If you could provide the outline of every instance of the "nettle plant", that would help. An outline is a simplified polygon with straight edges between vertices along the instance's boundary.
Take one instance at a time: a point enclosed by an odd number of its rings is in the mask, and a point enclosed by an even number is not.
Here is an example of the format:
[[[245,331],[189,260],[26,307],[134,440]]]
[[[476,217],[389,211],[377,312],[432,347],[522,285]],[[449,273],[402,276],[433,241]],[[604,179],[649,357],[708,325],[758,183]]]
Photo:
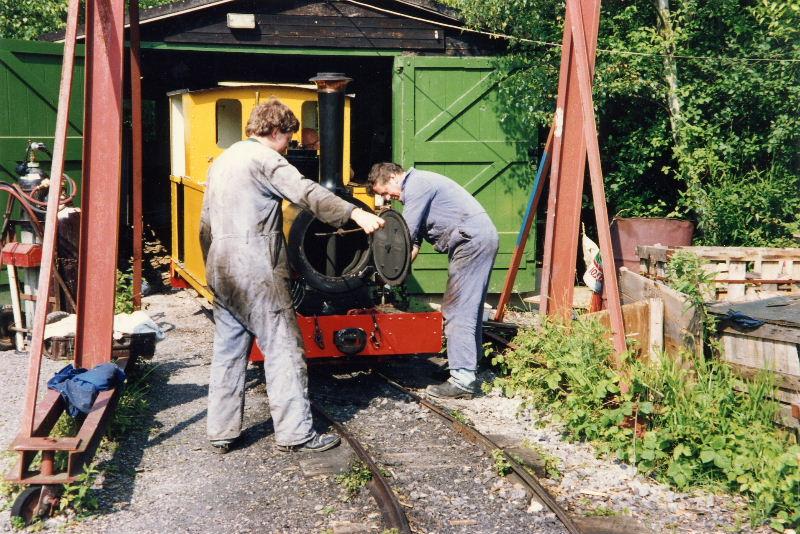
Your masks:
[[[642,473],[681,489],[704,488],[739,492],[749,499],[752,522],[769,522],[778,530],[800,523],[800,449],[794,435],[779,428],[773,422],[778,407],[771,397],[774,386],[766,374],[746,382],[734,376],[728,366],[718,360],[686,353],[675,359],[663,355],[658,364],[649,364],[625,357],[623,369],[614,369],[610,363],[612,349],[606,328],[591,319],[567,324],[545,320],[540,329],[523,331],[514,339],[515,350],[496,355],[493,360],[501,369],[501,376],[493,383],[507,395],[516,395],[563,425],[568,437],[593,442],[600,454],[611,455],[637,466]]]

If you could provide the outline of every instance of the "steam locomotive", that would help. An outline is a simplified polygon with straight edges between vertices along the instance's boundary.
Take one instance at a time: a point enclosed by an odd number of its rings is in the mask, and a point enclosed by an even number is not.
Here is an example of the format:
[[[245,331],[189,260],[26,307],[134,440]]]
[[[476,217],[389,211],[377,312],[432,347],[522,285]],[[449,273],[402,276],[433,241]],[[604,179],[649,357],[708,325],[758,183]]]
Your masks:
[[[367,237],[352,221],[340,229],[333,228],[291,203],[283,201],[284,233],[293,274],[292,297],[308,359],[323,358],[366,357],[437,353],[442,347],[442,315],[438,312],[404,312],[397,304],[397,295],[410,271],[411,240],[402,216],[387,207],[377,211],[386,222],[384,228]],[[341,73],[320,73],[310,80],[314,85],[228,83],[211,89],[169,92],[170,108],[171,205],[172,233],[170,273],[173,287],[193,287],[210,302],[213,298],[205,279],[205,269],[199,241],[199,224],[208,167],[227,147],[244,138],[244,126],[251,111],[259,102],[275,97],[290,107],[300,121],[301,143],[293,141],[286,156],[304,175],[361,208],[376,211],[376,200],[363,185],[350,181],[350,118],[352,99],[344,93],[351,80]],[[251,360],[258,361],[265,357],[254,344]]]

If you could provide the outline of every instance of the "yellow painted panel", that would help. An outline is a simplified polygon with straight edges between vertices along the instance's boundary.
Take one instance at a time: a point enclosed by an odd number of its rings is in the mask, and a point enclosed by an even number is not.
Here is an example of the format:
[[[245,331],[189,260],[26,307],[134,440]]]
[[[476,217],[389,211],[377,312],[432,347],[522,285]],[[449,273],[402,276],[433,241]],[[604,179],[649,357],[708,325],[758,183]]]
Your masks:
[[[172,222],[171,229],[171,259],[173,263],[181,260],[178,257],[178,226],[177,222],[178,218],[178,212],[177,197],[179,184],[174,176],[170,176],[171,213],[171,218]]]
[[[203,198],[203,192],[185,186],[184,191],[184,234],[183,232],[184,253],[183,264],[185,269],[193,273],[194,278],[200,281],[203,286],[206,286],[205,269],[199,236],[200,228],[200,216],[202,208]]]

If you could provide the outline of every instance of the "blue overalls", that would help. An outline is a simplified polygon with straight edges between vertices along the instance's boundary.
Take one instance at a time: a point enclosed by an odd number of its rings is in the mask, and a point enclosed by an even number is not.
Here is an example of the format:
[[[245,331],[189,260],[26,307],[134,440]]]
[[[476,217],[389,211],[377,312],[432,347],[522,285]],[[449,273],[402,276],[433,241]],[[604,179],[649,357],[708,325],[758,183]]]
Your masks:
[[[448,360],[453,383],[464,389],[471,389],[474,385],[478,356],[482,351],[482,313],[490,276],[499,245],[498,233],[488,214],[477,200],[456,182],[440,174],[410,168],[403,178],[401,200],[404,205],[403,215],[414,242],[419,245],[423,239],[431,243],[436,251],[449,254],[448,280],[442,303]]]

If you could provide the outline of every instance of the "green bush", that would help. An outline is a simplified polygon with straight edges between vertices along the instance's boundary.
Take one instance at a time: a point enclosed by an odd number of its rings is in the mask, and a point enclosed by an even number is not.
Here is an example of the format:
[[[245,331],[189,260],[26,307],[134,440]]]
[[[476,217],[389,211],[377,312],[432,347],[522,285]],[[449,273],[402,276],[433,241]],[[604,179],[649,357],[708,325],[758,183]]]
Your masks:
[[[684,354],[680,363],[665,356],[654,366],[626,358],[624,371],[616,371],[609,363],[612,349],[604,327],[594,321],[580,321],[570,325],[546,321],[539,331],[522,331],[514,340],[516,350],[495,356],[494,361],[503,372],[495,382],[507,395],[518,395],[564,424],[570,438],[593,442],[601,454],[611,454],[638,467],[643,473],[681,489],[708,487],[743,493],[750,501],[751,520],[755,523],[770,521],[774,528],[800,524],[800,470],[797,465],[800,451],[794,436],[776,427],[773,422],[778,405],[769,397],[774,389],[766,375],[747,382],[733,376],[729,367],[718,361]]]

